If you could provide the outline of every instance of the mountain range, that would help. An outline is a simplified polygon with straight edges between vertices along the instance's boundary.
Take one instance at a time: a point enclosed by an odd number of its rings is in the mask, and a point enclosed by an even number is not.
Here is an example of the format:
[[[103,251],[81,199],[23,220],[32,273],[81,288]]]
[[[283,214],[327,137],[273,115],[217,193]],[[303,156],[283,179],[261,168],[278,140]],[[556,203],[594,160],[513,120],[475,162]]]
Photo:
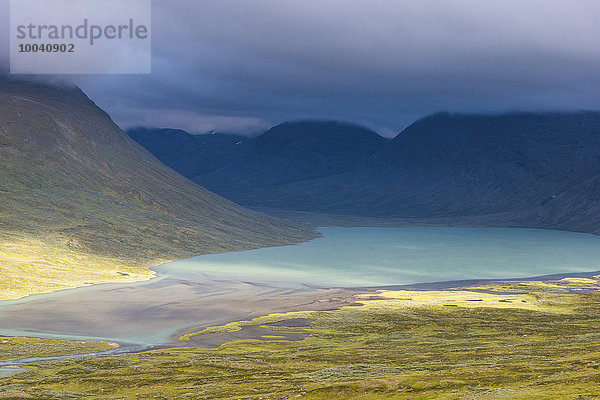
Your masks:
[[[394,220],[410,223],[538,227],[600,233],[600,205],[597,199],[600,185],[600,112],[553,112],[549,113],[510,113],[498,115],[479,115],[439,113],[420,119],[391,139],[386,139],[363,127],[339,122],[315,121],[290,122],[279,125],[256,137],[232,141],[220,163],[202,173],[181,167],[179,172],[205,187],[244,206],[264,210],[281,210]],[[161,148],[169,148],[171,141],[167,135],[162,135]],[[164,163],[169,161],[157,154]]]

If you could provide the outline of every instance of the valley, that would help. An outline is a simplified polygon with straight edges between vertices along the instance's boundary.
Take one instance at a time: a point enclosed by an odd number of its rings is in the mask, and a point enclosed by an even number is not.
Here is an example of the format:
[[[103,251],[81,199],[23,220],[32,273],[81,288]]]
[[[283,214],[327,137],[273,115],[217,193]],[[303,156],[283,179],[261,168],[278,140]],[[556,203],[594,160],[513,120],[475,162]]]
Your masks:
[[[468,1],[406,0],[352,1],[196,0],[0,0],[0,400],[600,400],[600,101],[599,2],[591,0]],[[70,35],[25,35],[25,30],[60,27]]]
[[[554,394],[596,396],[597,304],[600,239],[594,230],[596,149],[595,114],[502,116],[492,122],[506,130],[481,139],[479,132],[490,130],[488,117],[438,115],[417,123],[392,141],[358,125],[316,121],[283,124],[253,139],[216,133],[194,137],[182,131],[142,129],[128,132],[149,150],[132,140],[78,88],[0,80],[1,139],[0,270],[0,398],[72,398],[340,398],[553,398]],[[527,142],[549,125],[556,127],[541,147],[520,152],[506,143],[525,149]],[[452,127],[445,142],[431,155],[431,144],[439,142],[438,126]],[[256,211],[251,211],[192,182],[189,178]],[[579,133],[567,141],[562,132],[575,130]],[[565,158],[552,157],[561,145]],[[165,137],[173,137],[173,148],[164,144]]]

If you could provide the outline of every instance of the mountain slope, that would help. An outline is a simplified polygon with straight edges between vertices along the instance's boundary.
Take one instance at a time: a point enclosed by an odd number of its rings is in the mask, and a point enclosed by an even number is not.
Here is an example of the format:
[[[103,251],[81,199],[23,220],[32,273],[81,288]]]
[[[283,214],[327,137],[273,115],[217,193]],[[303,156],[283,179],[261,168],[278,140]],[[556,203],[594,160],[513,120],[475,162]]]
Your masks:
[[[192,179],[224,166],[230,152],[237,142],[246,139],[241,136],[221,134],[217,133],[200,135],[192,135],[184,131],[175,129],[136,128],[126,131],[129,136],[151,152],[166,165],[188,178]]]
[[[15,297],[30,293],[80,285],[89,282],[139,279],[149,273],[145,268],[163,261],[205,253],[287,244],[311,238],[316,234],[294,227],[289,224],[242,208],[200,187],[166,167],[118,128],[105,113],[76,88],[59,88],[0,79],[0,240],[3,250],[0,256],[0,298]]]
[[[416,122],[395,138],[382,156],[376,172],[388,176],[388,186],[398,193],[397,203],[388,210],[395,215],[423,216],[448,215],[474,215],[513,211],[540,206],[547,200],[600,171],[600,113],[522,113],[491,116],[437,114]],[[409,193],[415,201],[403,201],[400,192]]]
[[[327,199],[310,197],[316,189],[315,185],[319,180],[331,178],[336,181],[342,181],[344,176],[372,158],[384,147],[388,140],[365,128],[356,125],[338,122],[318,121],[301,121],[284,123],[273,128],[258,137],[242,142],[227,164],[222,168],[210,172],[194,179],[214,191],[237,202],[251,206],[263,206],[295,209],[309,207],[313,209]]]

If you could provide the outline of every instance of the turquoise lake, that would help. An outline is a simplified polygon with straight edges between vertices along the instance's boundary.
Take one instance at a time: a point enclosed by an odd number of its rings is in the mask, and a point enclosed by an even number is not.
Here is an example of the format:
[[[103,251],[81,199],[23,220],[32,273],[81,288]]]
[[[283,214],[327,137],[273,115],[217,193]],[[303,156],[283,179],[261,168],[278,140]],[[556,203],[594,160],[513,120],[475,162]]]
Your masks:
[[[131,284],[109,284],[92,286],[0,302],[0,335],[10,335],[109,340],[128,346],[147,346],[177,343],[175,338],[182,333],[271,313],[303,309],[305,304],[320,304],[324,296],[335,298],[352,295],[340,288],[376,287],[461,280],[523,278],[554,274],[573,274],[600,271],[600,236],[549,230],[501,228],[463,228],[413,227],[407,228],[321,228],[322,238],[297,245],[201,256],[169,263],[153,268],[158,276],[150,281]],[[322,304],[324,308],[335,307],[336,302]]]
[[[552,230],[506,228],[452,228],[412,227],[408,228],[320,228],[323,238],[297,245],[201,256],[162,265],[154,270],[169,275],[194,279],[200,273],[209,278],[230,279],[294,287],[300,285],[323,287],[355,287],[425,283],[455,280],[521,278],[552,274],[575,272],[591,272],[600,270],[600,236]]]

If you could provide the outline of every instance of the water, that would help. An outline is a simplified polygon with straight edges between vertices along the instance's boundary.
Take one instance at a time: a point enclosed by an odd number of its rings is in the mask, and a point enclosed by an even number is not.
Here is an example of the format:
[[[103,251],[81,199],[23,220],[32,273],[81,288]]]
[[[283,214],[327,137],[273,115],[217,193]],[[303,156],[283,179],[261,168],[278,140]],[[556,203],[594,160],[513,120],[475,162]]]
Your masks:
[[[138,346],[136,347],[130,346],[128,347],[119,347],[103,351],[94,352],[79,354],[57,356],[33,357],[4,361],[0,361],[0,377],[4,377],[11,376],[27,369],[18,367],[23,365],[36,363],[42,361],[46,361],[61,360],[84,357],[91,356],[114,355],[125,353],[141,352],[152,349],[152,347],[142,347]]]
[[[11,376],[19,372],[25,371],[25,368],[10,368],[0,367],[0,378],[7,377]]]
[[[600,271],[600,236],[549,230],[502,228],[444,228],[416,227],[411,228],[320,228],[324,238],[297,245],[196,257],[162,265],[155,269],[161,273],[193,279],[199,270],[208,278],[232,279],[292,287],[303,285],[322,287],[340,286],[357,287],[423,283],[459,280],[512,278],[522,278],[561,273]]]
[[[323,238],[298,245],[196,257],[165,264],[155,268],[160,278],[141,283],[100,285],[41,295],[13,301],[0,302],[0,335],[55,337],[71,339],[98,339],[116,342],[130,346],[145,346],[172,343],[176,334],[270,313],[298,309],[333,292],[322,288],[384,286],[458,280],[520,278],[552,274],[600,271],[600,236],[547,230],[498,228],[322,228]],[[325,303],[324,309],[336,303]]]

